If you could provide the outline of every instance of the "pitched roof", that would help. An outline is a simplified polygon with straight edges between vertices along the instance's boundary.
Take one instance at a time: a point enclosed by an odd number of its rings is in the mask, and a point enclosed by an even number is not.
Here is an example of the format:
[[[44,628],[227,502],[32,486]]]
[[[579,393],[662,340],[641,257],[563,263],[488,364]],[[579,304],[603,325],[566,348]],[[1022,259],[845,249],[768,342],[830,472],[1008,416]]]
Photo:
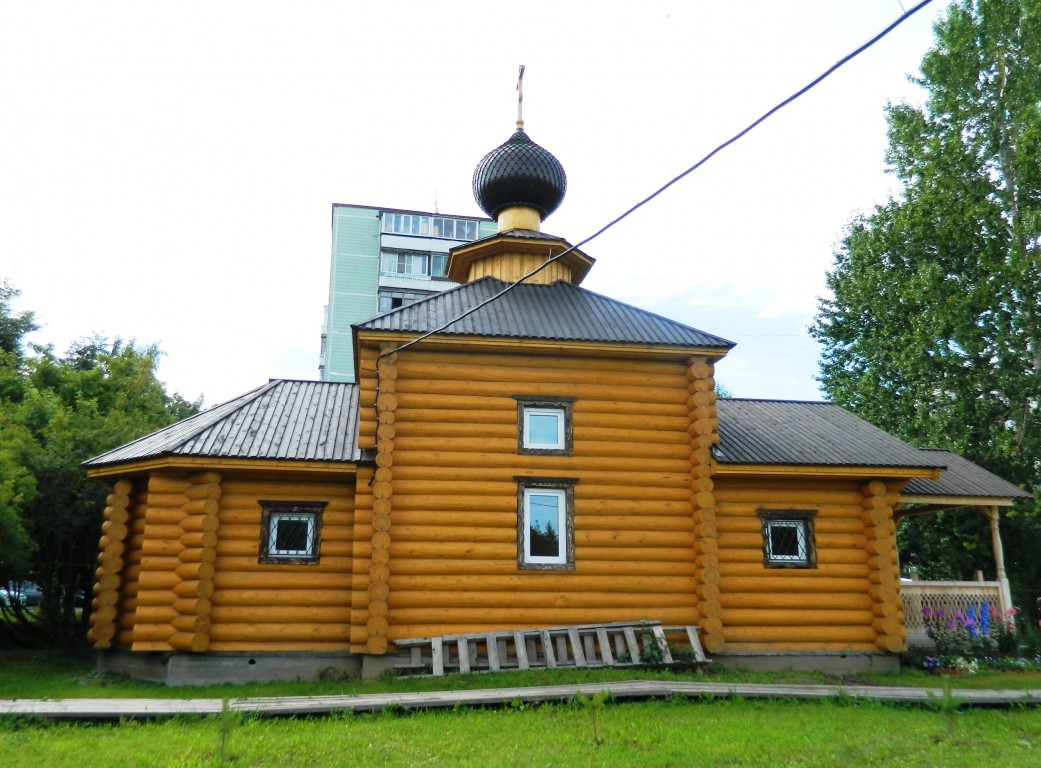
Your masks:
[[[498,337],[729,349],[734,343],[721,338],[562,281],[547,285],[522,283],[463,318],[451,323],[441,334]],[[437,329],[502,292],[510,284],[491,277],[485,277],[380,315],[352,327],[357,329],[424,333]]]
[[[349,462],[358,461],[357,437],[358,398],[357,385],[352,383],[274,380],[245,394],[84,462],[88,468],[167,455]]]
[[[923,452],[832,403],[733,399],[719,399],[717,403],[720,441],[712,450],[719,464],[772,464],[785,465],[941,468],[946,465],[946,458]]]
[[[966,497],[1000,499],[1029,498],[1030,494],[1016,486],[955,453],[941,449],[919,449],[922,453],[927,454],[944,463],[948,469],[935,481],[924,478],[914,478],[908,483],[903,492],[905,498],[912,496],[921,497]]]

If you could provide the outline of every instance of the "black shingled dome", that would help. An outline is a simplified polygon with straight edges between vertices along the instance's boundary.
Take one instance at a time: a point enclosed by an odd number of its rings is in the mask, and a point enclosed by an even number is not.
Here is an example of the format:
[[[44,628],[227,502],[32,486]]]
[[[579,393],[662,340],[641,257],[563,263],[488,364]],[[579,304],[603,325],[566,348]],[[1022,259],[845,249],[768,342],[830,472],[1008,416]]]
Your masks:
[[[478,203],[488,216],[496,218],[503,209],[513,206],[526,206],[536,209],[543,220],[558,208],[565,194],[567,184],[566,175],[561,164],[551,153],[532,141],[522,129],[518,129],[509,140],[487,154],[478,164],[473,176],[473,192]]]

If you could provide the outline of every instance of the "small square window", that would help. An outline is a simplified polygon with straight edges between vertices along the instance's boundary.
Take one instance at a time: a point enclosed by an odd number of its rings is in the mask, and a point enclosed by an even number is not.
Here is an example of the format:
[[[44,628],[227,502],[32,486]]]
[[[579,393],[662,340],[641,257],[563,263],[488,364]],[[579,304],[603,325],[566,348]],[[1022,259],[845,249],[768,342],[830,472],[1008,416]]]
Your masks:
[[[261,541],[259,562],[266,563],[316,564],[319,560],[320,538],[322,512],[326,503],[310,503],[261,501],[262,511]]]
[[[765,567],[780,567],[809,568],[816,567],[813,527],[813,518],[814,512],[798,510],[760,510],[759,514],[762,521],[764,562]]]
[[[518,566],[523,569],[546,569],[569,570],[574,568],[573,487],[575,480],[562,478],[549,478],[543,479],[518,477]]]
[[[518,405],[518,452],[524,454],[543,454],[572,455],[572,398],[557,398],[535,397],[515,395]]]

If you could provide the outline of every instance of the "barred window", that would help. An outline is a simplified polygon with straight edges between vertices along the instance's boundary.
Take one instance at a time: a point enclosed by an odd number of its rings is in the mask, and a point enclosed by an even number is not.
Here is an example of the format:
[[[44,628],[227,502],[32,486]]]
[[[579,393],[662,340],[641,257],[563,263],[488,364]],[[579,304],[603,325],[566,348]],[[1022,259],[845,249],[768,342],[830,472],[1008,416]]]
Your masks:
[[[813,524],[814,512],[805,510],[760,510],[759,515],[762,521],[764,566],[775,568],[781,567],[804,568],[816,567]]]
[[[261,500],[262,516],[260,552],[259,562],[266,563],[317,564],[319,560],[321,523],[325,502],[290,502]]]

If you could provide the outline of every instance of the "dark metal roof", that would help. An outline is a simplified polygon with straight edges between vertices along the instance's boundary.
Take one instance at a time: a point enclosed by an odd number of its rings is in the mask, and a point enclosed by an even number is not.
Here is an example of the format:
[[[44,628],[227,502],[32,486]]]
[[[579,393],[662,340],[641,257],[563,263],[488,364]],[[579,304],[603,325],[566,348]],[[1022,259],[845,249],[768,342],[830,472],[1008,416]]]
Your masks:
[[[243,395],[84,462],[84,466],[91,468],[166,455],[349,462],[360,459],[356,443],[358,408],[357,385],[352,383],[274,380]]]
[[[941,449],[919,449],[924,453],[945,464],[947,468],[936,481],[923,478],[914,478],[908,483],[903,492],[904,496],[966,497],[1002,499],[1029,498],[1030,494],[1016,486],[955,453]]]
[[[551,153],[531,140],[521,127],[506,142],[490,152],[478,163],[473,176],[473,193],[478,204],[492,219],[505,208],[512,206],[526,206],[537,210],[543,220],[560,205],[566,191],[567,179],[562,165]]]
[[[944,458],[920,451],[832,403],[728,399],[719,399],[717,403],[720,441],[712,450],[719,464],[752,464],[942,468],[946,463]]]
[[[450,325],[441,334],[457,335],[657,345],[727,349],[733,346],[732,342],[562,281],[546,285],[525,283],[517,285],[499,298]],[[509,284],[494,278],[486,277],[381,315],[354,326],[358,329],[424,333],[438,328],[503,291]]]

